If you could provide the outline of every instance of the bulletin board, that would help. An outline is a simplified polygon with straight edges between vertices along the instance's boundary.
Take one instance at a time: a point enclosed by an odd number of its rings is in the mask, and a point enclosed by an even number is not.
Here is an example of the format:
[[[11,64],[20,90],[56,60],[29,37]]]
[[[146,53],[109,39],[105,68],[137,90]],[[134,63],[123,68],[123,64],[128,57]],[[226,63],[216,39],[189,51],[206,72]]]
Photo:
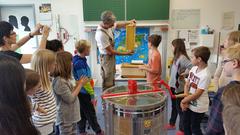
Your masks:
[[[173,29],[199,29],[200,25],[200,9],[189,9],[185,10],[181,9],[176,9],[172,11],[172,15],[171,26]]]

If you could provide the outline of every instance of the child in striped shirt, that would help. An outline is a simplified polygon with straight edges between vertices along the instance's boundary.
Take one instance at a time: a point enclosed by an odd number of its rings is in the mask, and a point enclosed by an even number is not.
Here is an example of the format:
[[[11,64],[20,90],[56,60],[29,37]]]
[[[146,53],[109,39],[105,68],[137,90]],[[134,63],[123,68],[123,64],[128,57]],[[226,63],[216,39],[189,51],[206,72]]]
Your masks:
[[[55,54],[51,51],[47,50],[38,50],[33,56],[31,64],[32,69],[39,73],[40,77],[41,87],[31,98],[32,102],[37,104],[43,108],[46,112],[45,114],[41,113],[34,112],[32,116],[33,121],[34,125],[38,128],[42,135],[47,135],[53,132],[53,126],[56,119],[56,102],[55,97],[52,90],[51,85],[49,74],[49,73],[54,71],[56,60]]]

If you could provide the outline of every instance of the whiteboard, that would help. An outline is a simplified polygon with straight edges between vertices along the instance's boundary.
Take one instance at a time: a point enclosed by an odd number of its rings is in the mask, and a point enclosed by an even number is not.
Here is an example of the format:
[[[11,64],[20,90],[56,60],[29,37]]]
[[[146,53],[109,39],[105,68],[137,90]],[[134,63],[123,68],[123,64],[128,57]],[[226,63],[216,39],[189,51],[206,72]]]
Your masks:
[[[185,10],[181,9],[176,9],[172,11],[171,24],[172,29],[199,29],[200,23],[200,9],[183,9]]]

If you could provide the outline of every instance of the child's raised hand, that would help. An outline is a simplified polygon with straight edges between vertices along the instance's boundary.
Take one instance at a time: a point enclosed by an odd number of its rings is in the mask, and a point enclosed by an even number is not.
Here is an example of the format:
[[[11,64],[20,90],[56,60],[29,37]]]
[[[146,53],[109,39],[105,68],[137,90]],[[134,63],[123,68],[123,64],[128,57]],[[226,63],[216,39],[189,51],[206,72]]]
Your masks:
[[[89,78],[85,76],[81,76],[81,77],[78,82],[78,85],[81,85],[79,84],[84,85],[88,82],[89,82]]]
[[[46,25],[44,25],[42,31],[42,35],[46,37],[48,37],[49,33],[51,30],[51,28]]]

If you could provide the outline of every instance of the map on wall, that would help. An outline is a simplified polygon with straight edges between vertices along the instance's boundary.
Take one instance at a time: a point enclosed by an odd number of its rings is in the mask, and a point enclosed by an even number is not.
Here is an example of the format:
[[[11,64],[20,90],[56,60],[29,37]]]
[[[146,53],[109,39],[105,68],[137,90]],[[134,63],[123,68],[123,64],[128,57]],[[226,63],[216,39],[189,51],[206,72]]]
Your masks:
[[[147,63],[148,61],[148,44],[149,28],[136,28],[136,38],[135,36],[136,42],[134,52],[134,54],[129,56],[116,56],[116,64],[127,63],[131,63],[132,60],[143,60],[144,63]],[[114,34],[115,38],[115,50],[119,51],[120,52],[125,52],[127,51],[125,43],[126,43],[126,29],[118,29],[120,30],[115,30]]]

